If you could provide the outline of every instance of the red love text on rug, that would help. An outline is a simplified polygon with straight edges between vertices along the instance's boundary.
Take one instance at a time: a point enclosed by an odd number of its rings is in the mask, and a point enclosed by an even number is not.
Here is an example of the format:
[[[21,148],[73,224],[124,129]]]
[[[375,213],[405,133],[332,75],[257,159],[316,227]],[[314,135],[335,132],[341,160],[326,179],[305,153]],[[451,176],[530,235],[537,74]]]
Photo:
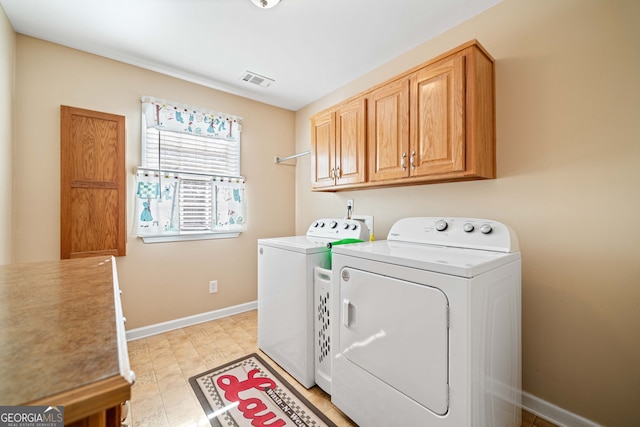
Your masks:
[[[262,391],[275,388],[275,382],[268,378],[254,376],[260,372],[257,368],[248,372],[248,379],[241,381],[234,375],[225,375],[218,378],[217,381],[218,386],[224,391],[225,398],[229,401],[239,401],[238,409],[246,419],[252,420],[251,425],[255,427],[281,427],[285,425],[285,421],[281,419],[272,420],[276,416],[272,411],[259,415],[259,413],[268,409],[266,405],[259,399],[255,398],[243,399],[238,395],[243,391],[254,389]],[[270,421],[270,424],[265,424]]]

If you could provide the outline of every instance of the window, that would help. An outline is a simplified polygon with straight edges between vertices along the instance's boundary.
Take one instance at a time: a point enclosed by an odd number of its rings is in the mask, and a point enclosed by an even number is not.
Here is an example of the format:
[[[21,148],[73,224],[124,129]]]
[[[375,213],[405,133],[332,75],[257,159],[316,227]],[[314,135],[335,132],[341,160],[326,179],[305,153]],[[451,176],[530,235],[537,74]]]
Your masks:
[[[240,137],[242,118],[152,98],[142,98],[142,164],[136,173],[136,211],[135,232],[147,241],[177,240],[176,236],[187,236],[195,238],[231,237],[246,229],[244,178],[240,174]]]

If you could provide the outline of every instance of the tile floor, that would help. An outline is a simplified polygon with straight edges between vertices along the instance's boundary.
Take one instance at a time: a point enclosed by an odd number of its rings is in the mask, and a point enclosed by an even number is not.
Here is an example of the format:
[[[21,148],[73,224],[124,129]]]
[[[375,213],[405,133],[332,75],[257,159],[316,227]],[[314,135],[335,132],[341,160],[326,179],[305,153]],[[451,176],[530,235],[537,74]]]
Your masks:
[[[316,386],[307,391],[257,348],[257,311],[248,312],[172,331],[147,338],[128,342],[130,364],[136,375],[136,381],[133,387],[129,413],[125,423],[130,427],[206,427],[210,425],[188,381],[190,377],[221,365],[250,353],[258,353],[291,384],[339,427],[356,426],[330,402],[329,396]],[[522,427],[555,427],[555,425],[524,411]]]

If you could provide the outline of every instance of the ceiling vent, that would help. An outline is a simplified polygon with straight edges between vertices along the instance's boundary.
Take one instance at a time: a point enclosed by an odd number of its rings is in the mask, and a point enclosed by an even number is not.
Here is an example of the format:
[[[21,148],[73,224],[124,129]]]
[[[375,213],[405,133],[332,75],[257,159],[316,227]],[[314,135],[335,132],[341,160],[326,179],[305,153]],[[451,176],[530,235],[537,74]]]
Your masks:
[[[250,71],[245,71],[240,77],[240,79],[246,82],[254,84],[263,87],[269,87],[274,81],[273,79],[266,77]]]

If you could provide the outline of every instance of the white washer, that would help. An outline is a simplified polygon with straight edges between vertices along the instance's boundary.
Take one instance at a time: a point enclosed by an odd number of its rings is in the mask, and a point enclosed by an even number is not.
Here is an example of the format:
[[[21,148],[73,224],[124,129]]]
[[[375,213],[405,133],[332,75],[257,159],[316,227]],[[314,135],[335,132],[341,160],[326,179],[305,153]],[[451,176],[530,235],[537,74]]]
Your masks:
[[[262,350],[306,388],[310,388],[315,384],[314,341],[314,267],[331,268],[330,250],[326,244],[348,238],[363,240],[369,240],[369,232],[367,226],[359,221],[342,219],[319,219],[311,224],[305,236],[293,236],[258,240],[258,346]]]
[[[332,402],[361,427],[375,427],[383,425],[445,427],[519,427],[521,422],[521,261],[516,235],[506,225],[490,220],[463,218],[423,218],[404,218],[391,227],[387,240],[335,247],[333,252],[332,317],[333,362],[332,367]]]

